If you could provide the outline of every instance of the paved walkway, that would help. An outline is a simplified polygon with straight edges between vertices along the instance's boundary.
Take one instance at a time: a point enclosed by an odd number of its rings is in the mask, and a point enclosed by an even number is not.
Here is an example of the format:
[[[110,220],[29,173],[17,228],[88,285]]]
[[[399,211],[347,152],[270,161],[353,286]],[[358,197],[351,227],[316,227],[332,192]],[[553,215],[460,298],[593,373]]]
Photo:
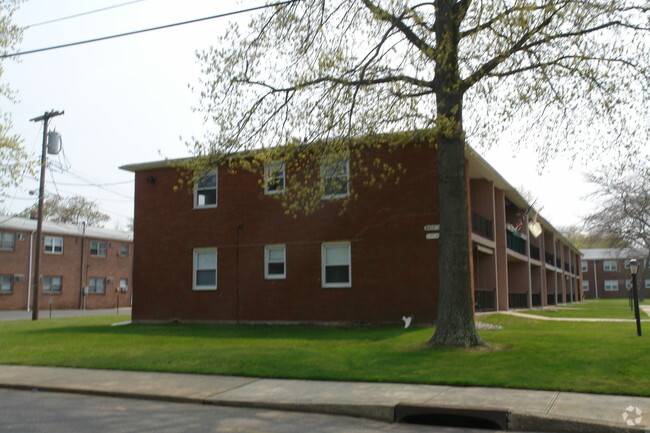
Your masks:
[[[485,314],[492,314],[496,313],[503,314],[507,314],[523,318],[547,321],[579,322],[636,322],[635,318],[626,319],[606,318],[579,318],[557,317],[551,317],[527,313],[520,312],[514,310],[502,311]],[[650,306],[646,305],[640,305],[639,308],[649,316],[650,316]],[[641,322],[650,322],[650,319],[641,319]],[[633,313],[631,313],[632,317]]]
[[[39,319],[45,319],[50,318],[50,312],[52,318],[67,317],[89,316],[104,315],[117,315],[118,311],[115,307],[110,309],[98,309],[76,310],[52,310],[51,312],[47,309],[39,309]],[[29,320],[32,318],[32,311],[19,310],[17,311],[13,311],[0,311],[0,321]],[[131,315],[131,307],[119,307],[119,315]]]
[[[208,404],[288,410],[356,416],[393,422],[403,414],[427,411],[488,416],[503,420],[503,426],[509,430],[523,431],[607,433],[649,431],[650,427],[650,398],[543,391],[385,383],[340,382],[268,379],[226,376],[139,372],[1,365],[0,370],[0,387],[38,391],[54,391]]]

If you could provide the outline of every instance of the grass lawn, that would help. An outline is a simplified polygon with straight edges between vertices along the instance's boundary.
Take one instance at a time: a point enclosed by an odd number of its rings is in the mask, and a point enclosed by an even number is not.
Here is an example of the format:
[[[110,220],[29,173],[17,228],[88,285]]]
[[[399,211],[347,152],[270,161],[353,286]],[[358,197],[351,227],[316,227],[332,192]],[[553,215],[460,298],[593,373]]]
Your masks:
[[[602,299],[598,300],[588,300],[583,303],[567,304],[559,306],[549,306],[547,310],[531,310],[523,311],[524,313],[550,317],[577,318],[603,318],[626,319],[634,319],[634,312],[630,308],[628,299],[609,299],[605,300]],[[640,315],[641,319],[648,319],[648,315],[640,309]],[[650,305],[649,301],[645,301],[640,305]]]
[[[118,319],[113,316],[0,322],[0,363],[215,374],[292,378],[398,382],[528,388],[650,396],[650,376],[647,372],[650,361],[650,337],[637,337],[635,323],[577,323],[538,321],[494,313],[480,321],[504,326],[502,331],[481,331],[481,336],[493,346],[480,349],[430,349],[423,346],[433,333],[433,329],[386,327],[331,328],[303,326],[205,325],[184,324],[109,326]]]

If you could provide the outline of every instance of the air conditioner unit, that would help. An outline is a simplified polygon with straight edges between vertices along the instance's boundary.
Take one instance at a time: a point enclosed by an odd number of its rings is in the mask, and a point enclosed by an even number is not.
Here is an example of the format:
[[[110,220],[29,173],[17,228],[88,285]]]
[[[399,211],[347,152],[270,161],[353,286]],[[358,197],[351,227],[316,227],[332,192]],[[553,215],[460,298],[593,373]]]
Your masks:
[[[24,274],[17,274],[15,275],[14,276],[14,281],[17,282],[22,282],[24,279]]]
[[[25,239],[25,234],[23,233],[18,233],[18,237],[17,235],[18,240],[22,240],[21,241]]]
[[[113,248],[113,244],[112,242],[108,242],[107,246],[109,247],[107,248]]]
[[[111,284],[113,283],[113,279],[114,278],[110,277],[108,278],[107,278],[106,282],[108,283],[106,284]]]
[[[121,286],[120,288],[120,292],[125,293],[128,291],[128,287],[126,286]]]

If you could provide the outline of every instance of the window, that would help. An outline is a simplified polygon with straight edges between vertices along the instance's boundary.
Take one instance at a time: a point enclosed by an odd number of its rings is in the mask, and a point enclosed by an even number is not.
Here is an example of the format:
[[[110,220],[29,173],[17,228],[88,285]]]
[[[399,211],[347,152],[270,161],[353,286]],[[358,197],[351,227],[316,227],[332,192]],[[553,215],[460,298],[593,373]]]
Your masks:
[[[582,283],[582,287],[583,291],[589,291],[589,281],[587,281],[583,280]]]
[[[120,249],[120,257],[128,257],[129,253],[129,245],[127,244],[121,244]]]
[[[650,289],[650,279],[646,279],[645,282],[645,287],[646,289]]]
[[[335,242],[333,243],[326,243],[322,244],[322,283],[323,287],[332,288],[340,287],[344,288],[351,287],[351,254],[349,242]]]
[[[325,161],[321,163],[320,173],[323,192],[323,198],[328,199],[347,197],[349,190],[349,164],[347,158],[334,161]]]
[[[582,261],[581,264],[581,268],[582,272],[587,272],[588,270],[588,262],[584,261]]]
[[[105,293],[106,289],[106,279],[104,278],[89,278],[88,293],[101,294]]]
[[[619,284],[618,280],[605,280],[605,291],[618,291],[619,289]]]
[[[606,271],[616,271],[617,269],[617,262],[613,260],[603,261],[603,270]]]
[[[105,257],[106,255],[106,242],[102,241],[91,241],[90,244],[90,256]]]
[[[285,164],[280,162],[275,163],[269,163],[264,165],[264,191],[266,195],[279,194],[284,192],[285,184]]]
[[[194,261],[193,290],[217,290],[217,252],[216,248],[207,248],[205,249],[194,249]]]
[[[631,279],[627,279],[625,285],[627,290],[631,289],[632,285],[632,281]]]
[[[60,294],[62,290],[62,277],[58,276],[44,276],[42,279],[42,289],[43,293],[56,294]]]
[[[128,280],[125,278],[121,278],[119,282],[119,288],[120,292],[127,292],[128,290]]]
[[[14,233],[8,232],[4,232],[0,231],[0,250],[7,250],[12,251],[14,248],[15,242],[15,238]]]
[[[265,279],[282,279],[286,278],[286,265],[285,267],[286,260],[285,245],[267,245],[265,248]]]
[[[63,254],[63,238],[61,237],[45,236],[44,241],[44,252],[51,254]]]
[[[217,172],[216,170],[205,175],[201,180],[196,183],[194,193],[194,208],[212,208],[217,206]]]
[[[0,293],[11,293],[13,289],[13,275],[0,275]]]

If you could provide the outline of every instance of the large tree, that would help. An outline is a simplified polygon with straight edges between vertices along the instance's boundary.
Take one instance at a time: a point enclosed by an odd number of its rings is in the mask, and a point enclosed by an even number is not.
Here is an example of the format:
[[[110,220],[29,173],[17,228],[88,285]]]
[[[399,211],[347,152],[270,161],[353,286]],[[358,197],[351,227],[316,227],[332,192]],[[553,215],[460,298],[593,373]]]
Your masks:
[[[98,226],[110,220],[110,216],[100,211],[97,202],[86,198],[82,196],[77,196],[63,197],[59,195],[53,195],[51,196],[46,196],[43,205],[43,218],[48,221],[72,224],[78,224],[85,223],[89,226]],[[33,213],[38,212],[38,206],[36,205],[24,210],[19,216],[28,217]]]
[[[9,187],[18,185],[22,180],[22,176],[26,170],[33,171],[33,161],[30,162],[29,158],[22,146],[20,137],[10,132],[11,126],[11,120],[8,113],[0,113],[0,192]],[[12,23],[12,17],[21,0],[0,0],[0,53],[4,55],[11,51],[15,51],[16,47],[22,36],[22,31]],[[0,83],[0,98],[5,98],[10,101],[14,101],[14,95],[6,84]],[[3,71],[2,63],[4,59],[0,58],[0,78]]]
[[[437,147],[441,234],[439,244],[439,297],[436,330],[430,344],[468,346],[481,344],[474,327],[471,288],[465,157],[467,137],[476,145],[492,142],[503,132],[516,132],[537,151],[541,161],[561,151],[570,156],[607,147],[628,148],[631,135],[647,139],[648,61],[648,0],[296,0],[277,3],[242,28],[235,24],[215,47],[200,54],[204,76],[199,107],[212,130],[189,145],[197,158],[184,166],[200,176],[206,167],[229,155],[255,149],[253,159],[277,157],[278,149],[286,149],[284,157],[296,161],[305,151],[320,153],[335,161],[339,155],[348,155],[362,143],[371,146],[377,133],[430,130],[431,143]],[[314,195],[295,193],[294,200],[305,199],[305,209],[311,210]],[[351,176],[360,176],[363,170],[351,171]],[[352,139],[364,137],[352,146]]]

